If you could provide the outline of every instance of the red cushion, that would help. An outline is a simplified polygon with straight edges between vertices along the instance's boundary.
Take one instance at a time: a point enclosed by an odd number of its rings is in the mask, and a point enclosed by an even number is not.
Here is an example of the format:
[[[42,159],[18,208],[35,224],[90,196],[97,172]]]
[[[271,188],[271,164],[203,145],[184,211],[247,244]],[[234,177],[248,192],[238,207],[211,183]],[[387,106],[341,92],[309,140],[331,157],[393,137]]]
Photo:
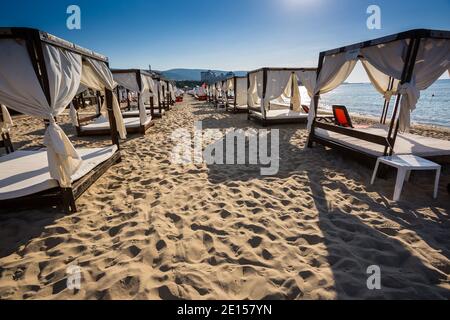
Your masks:
[[[351,127],[351,125],[348,120],[348,119],[344,110],[335,108],[335,115],[337,123],[341,126],[346,127]]]

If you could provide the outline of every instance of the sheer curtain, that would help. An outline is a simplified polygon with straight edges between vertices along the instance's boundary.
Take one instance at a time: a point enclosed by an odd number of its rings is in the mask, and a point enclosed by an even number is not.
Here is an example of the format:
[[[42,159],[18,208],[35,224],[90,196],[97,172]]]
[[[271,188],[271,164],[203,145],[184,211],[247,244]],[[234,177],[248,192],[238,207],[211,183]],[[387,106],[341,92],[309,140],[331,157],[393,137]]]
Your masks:
[[[425,90],[439,78],[448,68],[450,57],[450,41],[442,39],[422,39],[420,45],[414,68],[414,72],[410,82],[400,85],[396,82],[397,93],[401,94],[400,111],[399,119],[400,123],[399,129],[402,131],[408,131],[410,127],[410,113],[415,110],[417,102],[420,98],[420,90]],[[407,49],[409,44],[409,40],[403,40],[366,48],[360,50],[365,60],[364,64],[371,80],[377,90],[382,93],[386,85],[386,80],[389,76],[397,79],[401,79]]]
[[[0,44],[0,103],[6,105],[12,109],[25,114],[48,120],[49,124],[46,129],[44,137],[44,143],[47,148],[47,152],[50,176],[59,182],[60,186],[65,188],[71,186],[71,175],[81,166],[81,158],[64,132],[55,121],[55,117],[61,114],[77,93],[80,81],[82,68],[81,55],[60,49],[47,44],[42,44],[50,88],[50,103],[47,99],[36,75],[24,42],[10,39],[1,39]]]
[[[324,94],[333,90],[345,81],[353,70],[357,62],[359,50],[356,50],[351,52],[346,52],[328,56],[324,59],[321,71],[318,77],[317,82],[313,91],[313,96],[311,100],[310,108],[308,116],[308,130],[311,130],[313,121],[315,117],[315,102],[314,96],[318,94]]]
[[[0,104],[2,118],[1,116],[0,120],[0,132],[9,132],[9,131],[13,125],[13,122],[9,112],[5,105]]]
[[[247,78],[237,78],[236,81],[235,96],[236,94],[236,102],[238,106],[243,106],[247,104]]]
[[[288,85],[292,72],[283,70],[282,71],[276,70],[267,70],[267,79],[266,90],[261,108],[265,110],[264,111],[268,110],[270,105],[270,101],[274,100],[282,95]]]
[[[87,87],[100,91],[105,92],[105,88],[113,92],[116,85],[117,85],[113,78],[113,76],[106,64],[102,62],[88,58],[86,61],[83,61],[83,70],[81,79],[81,83]],[[117,130],[121,139],[126,139],[126,130],[123,119],[118,100],[114,92],[112,95],[112,107],[117,126]],[[107,116],[106,107],[106,100],[105,98],[101,110],[102,115],[106,117]]]

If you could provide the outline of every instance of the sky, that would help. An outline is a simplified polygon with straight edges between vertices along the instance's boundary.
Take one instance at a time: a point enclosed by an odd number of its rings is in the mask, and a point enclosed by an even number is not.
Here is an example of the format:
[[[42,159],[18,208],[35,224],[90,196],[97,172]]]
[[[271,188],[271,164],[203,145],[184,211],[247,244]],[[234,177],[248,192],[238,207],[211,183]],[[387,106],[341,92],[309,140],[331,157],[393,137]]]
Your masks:
[[[122,1],[106,0],[86,1],[15,0],[2,2],[0,13],[0,25],[5,26],[34,27],[108,56],[112,68],[147,68],[150,64],[154,70],[166,70],[174,68],[195,68],[238,71],[253,70],[263,66],[294,67],[317,67],[318,54],[322,51],[415,28],[425,28],[450,30],[450,0],[419,1],[415,0],[209,0],[132,0]],[[67,28],[66,21],[69,16],[66,12],[68,5],[79,5],[81,12],[81,30],[71,30]],[[366,23],[369,16],[366,9],[371,5],[378,5],[381,10],[381,29],[369,30]],[[349,82],[366,82],[367,78],[362,68],[358,67],[349,78]]]

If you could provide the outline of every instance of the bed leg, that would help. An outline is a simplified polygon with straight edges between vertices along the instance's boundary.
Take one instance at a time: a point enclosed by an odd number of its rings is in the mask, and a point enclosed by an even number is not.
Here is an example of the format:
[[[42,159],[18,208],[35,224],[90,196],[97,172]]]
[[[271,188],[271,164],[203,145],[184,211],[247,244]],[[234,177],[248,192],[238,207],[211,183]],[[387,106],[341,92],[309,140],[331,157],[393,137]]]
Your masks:
[[[63,188],[61,192],[62,194],[62,203],[63,209],[66,214],[75,213],[77,212],[74,195],[73,194],[73,190],[70,188]]]

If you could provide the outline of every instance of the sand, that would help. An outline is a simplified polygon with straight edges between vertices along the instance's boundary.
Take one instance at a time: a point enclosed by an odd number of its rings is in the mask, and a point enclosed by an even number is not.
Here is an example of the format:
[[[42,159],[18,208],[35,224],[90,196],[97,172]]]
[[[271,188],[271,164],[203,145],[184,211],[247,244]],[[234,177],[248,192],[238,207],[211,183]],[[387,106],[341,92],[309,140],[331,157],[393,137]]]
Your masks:
[[[297,125],[280,126],[280,172],[274,177],[262,177],[256,167],[196,164],[180,165],[170,163],[170,153],[175,142],[169,138],[175,128],[193,129],[194,120],[202,120],[204,128],[260,128],[257,124],[247,121],[245,114],[235,115],[219,111],[187,98],[183,104],[179,104],[143,136],[132,136],[122,144],[123,162],[113,167],[92,186],[78,201],[79,213],[66,215],[52,209],[1,213],[0,218],[0,299],[331,299],[450,299],[450,199],[445,187],[450,181],[449,169],[444,171],[437,200],[432,199],[432,174],[418,174],[405,186],[401,202],[391,202],[394,185],[392,176],[370,187],[370,169],[333,151],[320,147],[305,150],[306,127]],[[42,144],[42,122],[25,117],[17,118],[13,134],[15,145],[24,148]],[[62,117],[64,128],[77,147],[108,145],[108,139],[76,138],[67,117]],[[81,290],[70,290],[66,287],[68,266],[77,264],[81,269]],[[381,290],[368,290],[366,268],[377,264],[381,269]],[[428,128],[416,129],[421,133],[449,139],[449,131]]]

